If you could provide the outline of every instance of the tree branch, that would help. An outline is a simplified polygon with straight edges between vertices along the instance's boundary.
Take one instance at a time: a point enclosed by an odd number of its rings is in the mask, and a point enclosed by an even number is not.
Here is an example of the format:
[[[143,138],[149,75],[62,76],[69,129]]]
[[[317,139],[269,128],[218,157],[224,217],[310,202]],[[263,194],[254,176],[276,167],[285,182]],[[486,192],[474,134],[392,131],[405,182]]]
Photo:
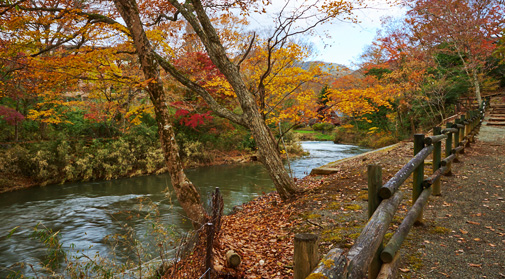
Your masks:
[[[253,36],[253,38],[252,38],[246,51],[243,56],[237,64],[237,67],[240,67],[241,63],[244,61],[250,52],[251,50],[256,37],[256,33],[254,31]]]
[[[154,53],[156,59],[160,66],[178,81],[189,89],[193,91],[203,98],[216,114],[229,120],[245,127],[249,127],[243,116],[234,113],[225,108],[221,105],[209,94],[207,90],[198,84],[192,81],[187,78],[182,74],[170,63],[165,59],[158,54],[159,53]]]

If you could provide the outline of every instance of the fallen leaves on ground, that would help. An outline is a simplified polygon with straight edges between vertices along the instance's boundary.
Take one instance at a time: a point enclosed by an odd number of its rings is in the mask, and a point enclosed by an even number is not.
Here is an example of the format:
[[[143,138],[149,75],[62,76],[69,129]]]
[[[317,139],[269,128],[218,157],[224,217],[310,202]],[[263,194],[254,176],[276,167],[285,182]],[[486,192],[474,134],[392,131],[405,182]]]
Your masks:
[[[215,241],[213,266],[215,271],[213,277],[224,278],[292,278],[293,272],[294,234],[299,233],[315,233],[320,235],[320,253],[324,254],[331,248],[337,247],[348,249],[352,244],[366,222],[367,186],[366,168],[368,164],[380,164],[383,168],[383,177],[388,180],[407,162],[412,151],[412,143],[406,143],[394,150],[370,154],[365,162],[361,159],[352,159],[337,166],[336,173],[324,176],[309,176],[296,182],[305,191],[292,200],[281,201],[277,193],[269,193],[241,206],[239,211],[231,215],[223,216],[221,231]],[[166,274],[164,278],[199,278],[205,271],[204,262],[205,238],[201,237],[200,243],[193,254],[181,260],[171,272]],[[241,264],[235,269],[227,267],[225,256],[228,250],[233,250],[241,256]],[[408,206],[402,205],[401,210],[406,211]],[[403,161],[397,158],[405,158]]]

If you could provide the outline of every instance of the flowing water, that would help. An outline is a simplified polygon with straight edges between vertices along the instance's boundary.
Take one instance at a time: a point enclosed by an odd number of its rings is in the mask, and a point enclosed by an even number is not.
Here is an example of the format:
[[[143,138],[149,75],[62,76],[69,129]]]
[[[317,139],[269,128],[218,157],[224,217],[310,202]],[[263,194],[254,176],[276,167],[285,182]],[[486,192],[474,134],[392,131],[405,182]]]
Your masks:
[[[113,255],[113,250],[108,240],[113,235],[123,235],[127,232],[134,232],[136,237],[149,242],[149,232],[152,227],[153,219],[149,217],[155,205],[160,214],[157,221],[164,224],[171,224],[176,232],[183,232],[191,229],[191,223],[186,219],[171,190],[169,174],[162,174],[105,181],[83,182],[32,188],[0,195],[0,279],[7,275],[7,268],[18,262],[35,264],[43,260],[46,250],[42,244],[29,237],[34,227],[40,222],[46,227],[59,232],[60,240],[66,250],[72,245],[71,254],[82,250],[91,257],[96,254],[107,257],[118,256],[121,262],[130,252],[120,253],[126,248],[119,245]],[[239,165],[206,167],[186,170],[187,175],[200,190],[204,200],[208,200],[209,195],[216,187],[220,188],[225,204],[225,213],[229,212],[233,207],[249,201],[265,192],[273,191],[274,187],[264,168],[257,163]],[[365,149],[349,145],[341,145],[323,141],[321,142],[302,142],[302,147],[311,154],[291,161],[291,167],[294,177],[300,178],[309,174],[312,168],[318,167],[330,162],[365,152]],[[12,236],[8,237],[10,231],[17,226]]]

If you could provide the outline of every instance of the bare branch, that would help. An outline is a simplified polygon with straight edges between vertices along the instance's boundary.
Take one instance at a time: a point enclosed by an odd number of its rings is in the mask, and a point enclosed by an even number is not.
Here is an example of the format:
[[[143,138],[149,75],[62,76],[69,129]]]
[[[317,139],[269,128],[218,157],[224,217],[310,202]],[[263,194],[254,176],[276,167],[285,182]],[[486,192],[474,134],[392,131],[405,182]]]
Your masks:
[[[240,67],[241,64],[246,58],[250,52],[251,50],[256,37],[256,33],[253,33],[253,38],[252,38],[248,47],[246,51],[243,56],[237,64],[237,67]]]
[[[150,24],[146,24],[148,27],[160,24],[162,21],[167,20],[172,21],[174,22],[178,20],[178,16],[180,13],[180,11],[176,11],[173,16],[169,16],[165,14],[161,14]]]

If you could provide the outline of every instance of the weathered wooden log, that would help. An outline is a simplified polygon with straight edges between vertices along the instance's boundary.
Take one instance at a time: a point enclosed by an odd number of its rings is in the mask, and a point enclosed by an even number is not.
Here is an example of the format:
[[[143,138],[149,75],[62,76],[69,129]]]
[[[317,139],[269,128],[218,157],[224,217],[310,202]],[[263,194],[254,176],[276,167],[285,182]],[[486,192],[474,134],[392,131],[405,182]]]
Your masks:
[[[212,257],[213,259],[212,251],[214,236],[215,228],[214,224],[209,222],[210,223],[206,223],[207,242],[206,249],[206,256],[205,260],[206,270],[209,272],[206,272],[206,276],[205,278],[209,279],[211,278],[212,264]]]
[[[452,147],[453,132],[448,132],[448,137],[446,140],[446,146],[445,153],[445,157],[449,157],[451,155]],[[451,164],[448,164],[447,166],[447,170],[445,174],[446,175],[450,175],[452,174],[451,169],[452,171]],[[458,130],[450,127],[452,127],[452,123],[447,123],[446,126],[447,127],[446,130],[453,130],[457,131]]]
[[[428,137],[427,136],[424,140],[424,143],[427,145],[429,145],[442,141],[442,140],[447,138],[447,135],[442,135],[438,134],[440,135],[436,135]],[[438,127],[436,128],[441,128],[439,127]]]
[[[332,250],[323,258],[314,271],[307,279],[324,278],[354,278],[359,279],[366,278],[366,273],[375,253],[379,247],[394,215],[403,197],[403,193],[398,190],[390,199],[382,201],[377,209],[368,222],[353,246],[346,255],[339,249]]]
[[[459,129],[465,128],[464,127],[464,125],[459,123],[458,122],[455,126]]]
[[[475,143],[475,141],[476,131],[474,131],[476,130],[472,131],[469,141],[471,142],[469,143]]]
[[[410,229],[417,220],[432,191],[431,187],[424,190],[413,205],[400,225],[397,230],[381,253],[381,260],[386,263],[391,262],[405,239]]]
[[[421,193],[422,193],[423,189],[422,183],[424,179],[424,161],[419,164],[419,166],[413,171],[412,196],[412,202],[415,202]],[[424,147],[424,140],[425,134],[414,134],[414,155],[420,152]],[[418,216],[418,222],[421,223],[423,216],[422,211]]]
[[[468,129],[468,125],[466,124],[467,118],[466,120],[466,115],[462,115],[460,118],[460,123],[464,125],[464,126],[462,130],[462,134],[461,138],[463,138],[467,135],[469,131]]]
[[[368,218],[370,219],[382,200],[380,197],[378,192],[382,185],[382,168],[377,165],[368,165],[367,175],[368,177]],[[382,242],[374,257],[369,267],[368,274],[368,278],[372,279],[376,278],[380,270],[381,266],[380,256],[380,252],[383,248],[383,244]]]
[[[360,234],[355,243],[348,253],[347,257],[349,261],[347,268],[347,278],[365,278],[369,266],[382,242],[391,221],[403,197],[403,193],[398,191],[394,196],[387,200],[383,200]]]
[[[435,194],[435,189],[436,188],[431,186],[434,186],[437,181],[440,182],[440,177],[446,172],[447,168],[448,167],[443,166],[436,170],[432,175],[427,178],[422,182],[423,188],[425,188],[432,187],[433,189],[433,195],[440,195],[440,189],[438,190],[439,192],[438,194]]]
[[[460,130],[462,129],[457,128],[457,125],[458,124],[452,124],[452,127],[457,129],[458,131],[454,133],[453,134],[454,138],[453,142],[453,146],[457,146],[459,142],[460,138],[459,136],[460,134]],[[457,123],[458,120],[456,120],[456,123]]]
[[[465,134],[464,135],[465,130],[465,126],[462,124],[462,120],[461,118],[456,120],[457,126],[458,130],[459,128],[458,138],[459,136],[459,142],[458,140],[457,143],[458,145],[460,140],[461,141],[463,138]]]
[[[382,185],[382,168],[377,165],[368,165],[367,173],[368,179],[368,218],[371,217],[382,200],[379,195],[378,192]]]
[[[347,261],[346,257],[344,254],[344,250],[339,248],[334,248],[327,253],[321,260],[313,271],[306,279],[310,279],[333,278],[342,278],[340,273],[337,272],[342,272],[345,268]]]
[[[234,250],[230,250],[226,252],[226,261],[228,266],[232,268],[235,268],[239,266],[241,262],[241,258],[239,254],[237,254]]]
[[[461,146],[465,147],[466,146],[468,142],[468,138],[466,136],[465,139],[459,143],[459,146]]]
[[[444,134],[453,133],[458,132],[458,129],[454,128],[448,128],[450,127],[443,129],[442,132]],[[452,123],[448,123],[448,125],[450,124]]]
[[[434,147],[435,146],[431,145],[424,148],[405,165],[387,182],[383,185],[379,191],[380,198],[386,199],[390,198],[395,192],[418,166],[423,163],[427,156],[433,151]]]
[[[319,261],[318,244],[318,236],[314,234],[296,234],[294,240],[294,254],[293,258],[294,262],[294,279],[305,279],[317,265]]]
[[[396,253],[395,257],[394,257],[392,262],[388,263],[383,263],[383,264],[379,273],[376,279],[395,279],[397,278],[399,258],[402,253]]]
[[[440,165],[442,149],[441,151],[441,143],[442,142],[438,141],[434,143],[433,160],[433,175],[437,172],[441,165]],[[440,183],[440,179],[439,179],[442,173],[432,182],[433,188],[433,195],[437,196],[441,194]],[[437,136],[441,134],[441,127],[434,127],[433,130],[434,136]],[[447,136],[445,135],[441,135],[445,138],[447,138]],[[426,139],[425,142],[426,144]]]
[[[452,149],[451,153],[454,154],[458,154],[465,149],[464,148],[463,146],[459,146],[455,148],[453,149]]]
[[[441,163],[442,166],[446,166],[450,165],[450,163],[454,160],[456,156],[455,154],[451,154],[451,155],[442,160]]]

